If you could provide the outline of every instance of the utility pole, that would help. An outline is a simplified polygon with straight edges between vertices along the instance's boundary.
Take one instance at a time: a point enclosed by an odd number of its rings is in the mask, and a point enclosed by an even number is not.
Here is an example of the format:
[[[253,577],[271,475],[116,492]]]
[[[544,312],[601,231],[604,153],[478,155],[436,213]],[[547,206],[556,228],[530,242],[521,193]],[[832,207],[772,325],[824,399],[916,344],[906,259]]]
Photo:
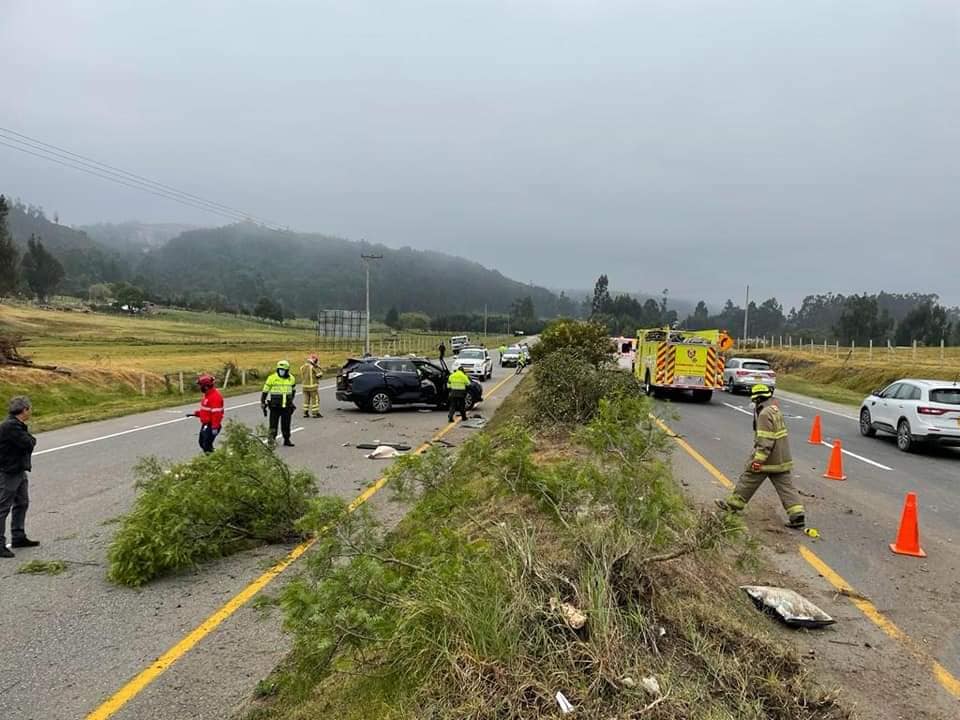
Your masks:
[[[369,355],[371,350],[370,345],[370,261],[383,259],[383,255],[375,254],[360,254],[365,266],[366,280],[366,321],[365,344],[365,354]]]
[[[485,340],[487,337],[487,321],[488,317],[487,310],[487,306],[485,303],[484,310],[484,328],[483,332],[484,338]]]
[[[749,284],[746,288],[746,293],[745,312],[743,334],[744,344],[746,344],[748,335],[748,329],[749,307],[750,301],[749,299],[750,295]]]

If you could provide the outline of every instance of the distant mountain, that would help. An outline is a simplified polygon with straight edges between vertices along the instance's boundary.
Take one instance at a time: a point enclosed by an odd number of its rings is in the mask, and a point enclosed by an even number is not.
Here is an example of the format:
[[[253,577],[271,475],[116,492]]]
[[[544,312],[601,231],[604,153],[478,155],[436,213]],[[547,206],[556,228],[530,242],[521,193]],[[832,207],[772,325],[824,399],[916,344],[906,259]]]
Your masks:
[[[199,226],[173,223],[157,224],[142,223],[137,221],[130,221],[122,223],[101,223],[76,227],[86,233],[89,237],[105,246],[124,253],[133,251],[142,253],[159,247],[183,233],[199,228]]]
[[[39,237],[47,249],[60,260],[64,267],[66,276],[58,291],[67,294],[85,296],[90,285],[101,282],[114,282],[127,279],[130,269],[129,264],[121,255],[95,241],[84,232],[54,222],[47,218],[42,209],[27,205],[15,199],[11,204],[8,223],[12,238],[23,250],[32,234]]]
[[[539,316],[549,317],[572,310],[574,304],[544,288],[520,283],[475,262],[437,252],[390,248],[321,235],[271,231],[248,222],[219,228],[187,231],[146,255],[137,268],[137,277],[152,294],[166,296],[213,293],[232,303],[255,304],[259,297],[268,295],[299,315],[311,315],[321,308],[362,309],[365,301],[364,268],[360,254],[381,254],[384,259],[371,262],[371,313],[382,316],[391,306],[403,311],[421,311],[434,315],[483,312],[485,305],[490,313],[507,312],[514,301],[529,295]]]

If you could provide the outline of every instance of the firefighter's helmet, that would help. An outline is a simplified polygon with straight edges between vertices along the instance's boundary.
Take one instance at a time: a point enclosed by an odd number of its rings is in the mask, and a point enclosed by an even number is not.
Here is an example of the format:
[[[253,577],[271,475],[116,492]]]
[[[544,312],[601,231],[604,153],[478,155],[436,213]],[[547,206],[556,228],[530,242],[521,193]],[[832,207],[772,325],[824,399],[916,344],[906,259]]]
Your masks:
[[[755,384],[751,390],[751,399],[755,402],[768,399],[773,396],[773,390],[765,384]]]
[[[285,360],[281,360],[277,362],[276,367],[279,370],[290,370],[290,365],[289,361]]]
[[[197,379],[197,384],[201,390],[205,392],[207,390],[215,386],[215,379],[213,375],[207,374],[200,374]]]

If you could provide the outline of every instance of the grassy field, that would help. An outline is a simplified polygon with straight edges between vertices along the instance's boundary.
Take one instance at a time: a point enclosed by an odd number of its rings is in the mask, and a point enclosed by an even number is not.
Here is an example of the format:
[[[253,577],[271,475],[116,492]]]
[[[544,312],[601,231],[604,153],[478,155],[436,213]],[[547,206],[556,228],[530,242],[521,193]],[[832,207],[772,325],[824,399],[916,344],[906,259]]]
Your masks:
[[[831,401],[857,406],[869,392],[904,377],[939,379],[952,381],[960,379],[960,348],[944,348],[942,361],[940,348],[918,348],[915,357],[912,348],[900,348],[891,353],[885,349],[875,349],[871,357],[868,349],[860,349],[851,353],[850,348],[838,358],[834,347],[825,355],[820,347],[813,350],[748,350],[743,353],[767,359],[778,372],[778,387]]]
[[[243,392],[238,385],[245,370],[248,391],[259,386],[265,373],[284,357],[297,368],[312,351],[320,356],[322,366],[333,372],[348,356],[363,353],[363,342],[327,339],[320,341],[309,321],[297,321],[284,326],[228,315],[167,310],[150,315],[130,316],[84,312],[80,308],[43,309],[25,305],[0,304],[0,332],[24,337],[19,351],[37,364],[54,365],[70,370],[70,375],[13,366],[0,367],[0,400],[16,394],[29,394],[35,404],[34,429],[41,430],[191,401],[199,396],[192,384],[198,372],[211,372],[222,382],[231,367],[230,391]],[[373,354],[432,353],[446,335],[407,333],[396,334],[374,327],[370,338]],[[489,337],[487,347],[496,347],[504,338]],[[179,374],[183,372],[185,394],[179,394]]]

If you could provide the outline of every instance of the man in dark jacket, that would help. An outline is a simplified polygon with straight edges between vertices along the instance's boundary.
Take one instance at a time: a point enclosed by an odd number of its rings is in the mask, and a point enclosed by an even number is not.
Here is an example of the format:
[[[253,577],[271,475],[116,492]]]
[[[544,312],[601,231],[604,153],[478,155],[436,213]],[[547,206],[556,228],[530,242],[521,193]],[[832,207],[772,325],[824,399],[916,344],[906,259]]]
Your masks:
[[[25,517],[29,503],[27,474],[31,469],[31,456],[37,440],[29,433],[27,424],[32,412],[30,400],[22,395],[11,399],[8,418],[0,424],[0,557],[11,558],[15,556],[6,546],[5,532],[7,515],[11,514],[11,531],[12,547],[33,547],[40,544],[36,541],[28,539],[25,533]]]

